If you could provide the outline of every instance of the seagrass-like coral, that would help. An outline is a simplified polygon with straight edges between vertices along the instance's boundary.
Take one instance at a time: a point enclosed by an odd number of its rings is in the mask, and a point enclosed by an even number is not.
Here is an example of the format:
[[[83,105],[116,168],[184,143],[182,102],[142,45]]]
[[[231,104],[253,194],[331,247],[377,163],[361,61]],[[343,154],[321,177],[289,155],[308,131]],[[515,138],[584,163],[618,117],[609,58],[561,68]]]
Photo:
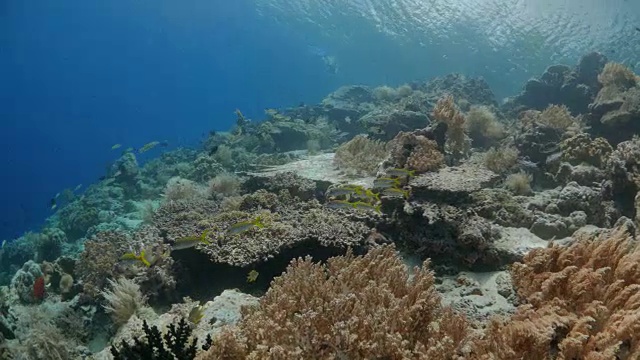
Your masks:
[[[111,289],[106,291],[101,292],[107,303],[104,307],[107,313],[111,315],[112,319],[117,326],[122,325],[128,321],[130,317],[137,313],[144,305],[146,301],[140,290],[140,286],[133,281],[122,277],[115,281],[108,279]]]
[[[472,106],[466,114],[466,127],[470,137],[474,140],[474,146],[489,145],[504,137],[505,133],[504,126],[498,121],[494,112],[487,106]]]
[[[483,337],[475,343],[473,359],[534,359],[538,360],[557,359],[613,359],[628,360],[640,358],[640,265],[640,249],[626,225],[598,236],[585,235],[569,247],[554,246],[544,249],[536,249],[526,255],[522,263],[516,263],[511,270],[514,284],[521,299],[526,302],[507,323],[494,319]]]
[[[199,356],[199,360],[229,359],[230,354],[239,359],[455,359],[467,339],[468,327],[463,318],[450,309],[441,307],[439,296],[434,287],[434,277],[426,261],[421,268],[415,268],[411,276],[393,247],[382,246],[361,257],[354,257],[349,251],[348,255],[331,258],[325,265],[313,263],[310,257],[294,260],[282,276],[274,280],[269,290],[256,308],[246,309],[238,326],[226,329],[208,352]]]
[[[503,174],[509,171],[517,164],[519,152],[518,152],[517,148],[510,146],[506,147],[498,148],[492,148],[486,152],[483,160],[486,167],[490,170],[498,174]]]
[[[357,175],[375,175],[378,166],[384,159],[386,155],[386,146],[384,142],[370,139],[365,136],[359,135],[339,147],[336,151],[334,159],[334,165],[340,169],[349,173],[353,173]]]
[[[537,119],[540,123],[555,129],[563,130],[567,130],[573,127],[579,126],[577,120],[573,117],[571,115],[568,109],[565,105],[551,105],[540,113]]]

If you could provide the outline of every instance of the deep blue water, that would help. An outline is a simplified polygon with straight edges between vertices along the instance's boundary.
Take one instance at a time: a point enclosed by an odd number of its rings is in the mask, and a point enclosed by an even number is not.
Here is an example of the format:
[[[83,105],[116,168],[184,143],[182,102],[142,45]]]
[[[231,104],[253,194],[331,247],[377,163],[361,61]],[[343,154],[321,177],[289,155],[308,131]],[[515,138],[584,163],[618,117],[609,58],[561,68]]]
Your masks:
[[[58,0],[51,2],[3,1],[0,10],[0,163],[3,167],[0,182],[0,239],[14,237],[41,223],[50,212],[48,200],[65,187],[86,186],[104,173],[105,166],[120,154],[110,149],[113,144],[122,143],[124,147],[139,146],[154,140],[166,140],[173,146],[196,145],[202,134],[211,129],[226,129],[235,121],[234,110],[239,107],[247,116],[260,118],[264,108],[290,105],[305,101],[316,101],[338,84],[339,80],[326,74],[321,59],[308,53],[306,44],[257,15],[249,3],[242,1],[201,0],[184,2],[168,1],[81,1]]]
[[[40,225],[50,212],[49,199],[63,189],[93,183],[120,153],[109,149],[116,143],[136,147],[155,140],[168,141],[171,147],[196,145],[209,129],[224,130],[235,122],[234,109],[239,108],[249,118],[260,119],[265,108],[318,102],[325,95],[343,84],[394,85],[454,72],[486,78],[498,99],[515,94],[529,77],[540,74],[548,65],[560,62],[572,65],[587,51],[604,51],[611,59],[640,67],[637,54],[640,49],[640,3],[624,0],[542,0],[535,2],[524,0],[382,0],[337,2],[329,0],[144,0],[80,1],[62,0],[33,2],[0,0],[0,215],[0,239],[11,238]],[[340,69],[337,74],[328,73],[321,58],[322,53],[337,57]],[[144,156],[156,156],[159,149]]]

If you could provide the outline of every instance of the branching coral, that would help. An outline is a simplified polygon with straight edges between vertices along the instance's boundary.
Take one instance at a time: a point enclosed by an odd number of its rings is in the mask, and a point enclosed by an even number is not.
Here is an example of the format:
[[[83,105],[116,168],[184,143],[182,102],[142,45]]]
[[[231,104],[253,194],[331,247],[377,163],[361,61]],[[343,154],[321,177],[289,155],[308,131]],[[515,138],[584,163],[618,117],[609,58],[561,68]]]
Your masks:
[[[478,359],[615,359],[628,360],[640,358],[640,249],[627,227],[622,227],[599,236],[584,236],[569,247],[553,246],[546,249],[536,249],[526,255],[522,263],[515,264],[512,269],[512,276],[519,295],[527,304],[520,307],[508,322],[493,321],[483,338],[476,343],[475,350]]]
[[[391,156],[392,166],[400,168],[406,168],[420,172],[434,171],[440,168],[444,163],[444,156],[439,150],[436,142],[421,135],[415,135],[414,133],[400,132],[389,144]]]
[[[104,307],[106,311],[110,314],[115,324],[119,326],[124,324],[145,305],[146,299],[142,294],[140,290],[140,286],[131,280],[124,278],[120,278],[116,281],[108,279],[111,289],[100,293],[108,303]]]
[[[214,346],[198,359],[228,359],[229,353],[240,359],[420,359],[455,359],[465,342],[468,330],[466,322],[452,310],[443,308],[434,286],[434,277],[426,262],[422,268],[415,268],[411,276],[393,247],[375,248],[363,257],[354,257],[351,253],[330,259],[325,265],[313,263],[310,258],[294,260],[283,276],[276,278],[257,308],[247,309],[237,328],[230,328],[214,341]]]
[[[466,137],[465,130],[465,119],[461,112],[457,109],[452,96],[447,96],[438,100],[433,110],[432,115],[435,120],[439,122],[443,122],[447,124],[447,150],[453,155],[455,159],[458,159],[465,155],[469,149],[469,144]]]
[[[334,164],[340,169],[358,175],[375,175],[378,166],[384,159],[386,155],[386,145],[380,141],[370,139],[365,136],[359,135],[348,142],[340,146],[336,151],[334,159]]]

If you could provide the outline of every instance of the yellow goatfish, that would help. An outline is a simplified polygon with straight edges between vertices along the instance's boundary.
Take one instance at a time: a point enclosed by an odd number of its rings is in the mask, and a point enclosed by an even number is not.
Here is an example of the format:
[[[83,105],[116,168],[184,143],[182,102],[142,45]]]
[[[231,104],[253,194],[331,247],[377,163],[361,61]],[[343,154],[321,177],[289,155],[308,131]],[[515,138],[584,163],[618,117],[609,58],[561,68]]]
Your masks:
[[[207,240],[207,236],[209,232],[208,228],[199,236],[189,236],[177,239],[174,243],[172,247],[173,250],[179,250],[184,249],[191,248],[201,243],[207,245],[211,245],[211,243]]]

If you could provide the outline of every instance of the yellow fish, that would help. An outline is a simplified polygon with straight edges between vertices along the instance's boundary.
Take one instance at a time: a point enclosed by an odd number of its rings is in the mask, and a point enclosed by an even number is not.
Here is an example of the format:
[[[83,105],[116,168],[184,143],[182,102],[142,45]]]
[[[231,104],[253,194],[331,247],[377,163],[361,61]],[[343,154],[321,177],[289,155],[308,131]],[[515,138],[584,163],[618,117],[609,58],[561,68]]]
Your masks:
[[[160,145],[160,142],[158,141],[154,141],[149,143],[148,143],[141,147],[138,151],[138,153],[143,153],[150,150],[159,145]]]
[[[118,149],[122,147],[122,145],[118,143],[119,144],[115,144],[110,148],[113,150],[114,150]]]
[[[207,236],[209,232],[208,228],[199,236],[189,236],[177,239],[171,248],[174,250],[179,250],[184,249],[191,248],[201,243],[208,245],[212,244],[207,240]]]
[[[120,260],[126,262],[136,263],[138,261],[142,262],[146,267],[150,267],[151,266],[150,262],[146,259],[145,255],[145,251],[141,251],[140,255],[138,255],[134,253],[126,253],[122,256]]]
[[[352,204],[354,208],[361,210],[372,210],[378,213],[381,213],[381,205],[374,205],[364,202],[359,201]]]
[[[195,305],[190,312],[188,316],[188,320],[194,324],[197,325],[201,320],[204,316],[204,313],[205,307],[201,305]]]
[[[263,228],[264,228],[264,225],[260,216],[258,216],[255,220],[249,221],[240,222],[235,224],[230,227],[227,231],[228,234],[238,234],[248,230],[254,227]]]
[[[248,274],[247,278],[247,282],[250,283],[254,282],[256,281],[259,274],[256,270],[251,270]]]

